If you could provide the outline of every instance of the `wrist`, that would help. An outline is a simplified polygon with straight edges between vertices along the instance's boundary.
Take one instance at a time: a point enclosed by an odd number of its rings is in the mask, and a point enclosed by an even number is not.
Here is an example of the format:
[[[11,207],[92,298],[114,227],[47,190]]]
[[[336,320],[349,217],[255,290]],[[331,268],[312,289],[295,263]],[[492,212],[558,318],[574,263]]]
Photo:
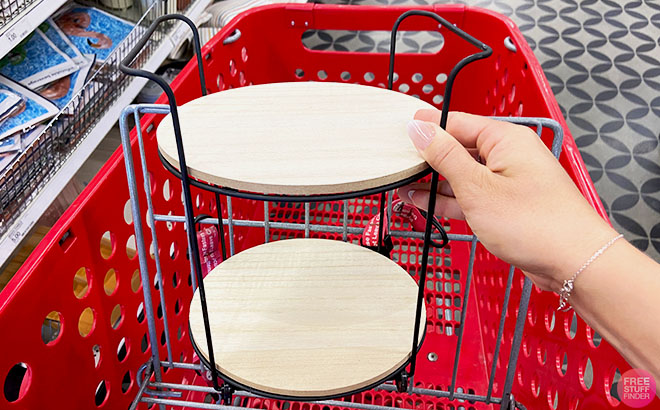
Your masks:
[[[559,245],[563,251],[557,254],[550,274],[551,290],[556,293],[559,293],[566,281],[571,280],[576,273],[581,269],[587,269],[584,265],[600,250],[612,240],[620,234],[608,224],[599,218],[598,222],[585,229],[572,229],[573,233],[567,233],[566,240]],[[598,259],[603,255],[598,255],[596,259]],[[592,260],[589,265],[596,261]],[[602,253],[608,252],[603,250]]]
[[[564,281],[558,293],[559,295],[559,305],[558,310],[567,311],[571,309],[571,306],[569,300],[574,290],[575,282],[580,275],[587,269],[600,257],[612,247],[618,240],[623,238],[623,234],[618,234],[611,239],[601,247],[572,275],[570,279]]]
[[[623,238],[621,238],[613,243],[601,256],[597,258],[579,275],[574,284],[574,289],[569,300],[570,304],[574,306],[581,304],[587,295],[591,295],[593,291],[597,291],[601,289],[608,289],[616,287],[621,279],[620,273],[625,271],[624,266],[636,265],[635,253],[639,253],[635,247]]]

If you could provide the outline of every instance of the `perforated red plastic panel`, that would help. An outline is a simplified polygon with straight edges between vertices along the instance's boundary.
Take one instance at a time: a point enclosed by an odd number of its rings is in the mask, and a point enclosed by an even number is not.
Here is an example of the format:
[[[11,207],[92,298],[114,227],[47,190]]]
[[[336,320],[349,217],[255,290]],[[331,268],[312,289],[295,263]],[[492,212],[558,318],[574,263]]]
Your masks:
[[[119,149],[54,227],[0,296],[0,327],[3,331],[0,360],[1,409],[65,408],[126,409],[136,393],[135,371],[149,358],[140,284],[135,272],[139,263],[130,248],[133,227],[124,210],[129,199],[122,153]],[[384,87],[388,65],[387,54],[312,51],[302,46],[301,37],[306,30],[390,30],[396,18],[408,8],[352,7],[307,4],[272,6],[248,11],[225,28],[203,50],[208,89],[212,92],[257,83],[318,80],[341,81],[341,72],[349,72],[353,81]],[[556,295],[533,291],[514,387],[515,396],[530,409],[588,409],[617,407],[618,402],[610,393],[617,372],[624,373],[629,367],[614,349],[570,313],[555,313]],[[489,11],[461,6],[428,7],[494,48],[493,57],[470,65],[457,79],[451,109],[486,114],[552,117],[561,122],[566,132],[561,163],[596,210],[605,214],[536,59],[511,21]],[[478,246],[457,384],[463,391],[484,394],[491,362],[496,359],[498,366],[494,395],[501,395],[523,275],[516,273],[500,355],[494,359],[494,344],[508,267]],[[436,264],[429,272],[427,292],[427,337],[419,357],[419,368],[416,382],[425,387],[447,387],[450,380],[468,262],[468,243],[453,242],[447,249],[433,254]],[[164,278],[158,289],[165,292],[175,360],[193,360],[186,319],[191,295],[190,272],[182,224],[156,224]],[[471,52],[468,45],[442,30],[446,42],[438,54],[399,54],[396,64],[397,84],[409,84],[409,92],[433,103],[433,97],[444,92],[443,76],[463,56]],[[147,116],[142,120],[156,212],[183,215],[180,183],[160,166],[155,149],[154,130],[161,117]],[[496,406],[380,392],[365,392],[350,399],[361,402],[419,409],[482,409]],[[191,62],[173,83],[178,105],[200,96],[195,62]],[[415,276],[418,270],[419,241],[396,239],[393,257]],[[353,226],[363,226],[376,211],[376,198],[362,198],[349,203]],[[340,203],[325,203],[312,205],[312,221],[337,224],[342,217]],[[273,410],[327,410],[316,405],[251,399],[248,405]],[[263,220],[263,204],[234,199],[234,218]],[[236,228],[237,250],[263,242],[264,229]],[[271,203],[271,220],[301,221],[303,208]],[[215,213],[215,203],[211,194],[193,189],[198,213]],[[189,383],[204,383],[196,373],[172,370],[165,374],[165,380]],[[402,30],[436,30],[435,22],[417,17],[407,20]],[[451,221],[446,224],[451,233],[468,232],[463,222]],[[303,235],[299,232],[271,230],[272,239]],[[503,46],[508,35],[519,48],[514,54]],[[242,36],[231,44],[222,43],[237,28]],[[117,285],[108,287],[105,277],[112,268]],[[156,311],[159,304],[159,293],[151,280]],[[158,320],[158,336],[164,340],[162,320]],[[423,82],[410,81],[415,73],[422,74]],[[191,394],[189,399],[205,400],[204,394]],[[433,93],[422,92],[425,84],[433,85]],[[366,81],[364,73],[373,73],[373,81]],[[429,360],[429,352],[438,355],[436,361]],[[153,260],[149,266],[153,278],[155,272]],[[42,336],[55,339],[45,345]],[[648,408],[660,408],[658,399]],[[163,358],[166,352],[161,343],[159,351]],[[142,197],[142,213],[147,206]]]

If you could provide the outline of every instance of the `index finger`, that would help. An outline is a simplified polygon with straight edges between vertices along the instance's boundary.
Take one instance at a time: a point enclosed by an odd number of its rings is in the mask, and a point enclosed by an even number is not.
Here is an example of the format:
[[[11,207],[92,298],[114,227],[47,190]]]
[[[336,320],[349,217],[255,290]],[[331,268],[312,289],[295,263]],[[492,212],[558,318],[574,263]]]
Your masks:
[[[481,158],[488,162],[488,158],[495,148],[501,149],[510,153],[520,151],[512,148],[521,144],[528,146],[529,142],[533,145],[543,145],[537,135],[528,127],[477,115],[460,112],[450,112],[448,117],[447,126],[447,132],[454,136],[459,141],[470,146],[476,146]]]
[[[460,112],[449,112],[448,115],[446,131],[462,144],[465,148],[477,148],[479,154],[486,162],[493,147],[502,142],[502,140],[518,137],[531,132],[528,128],[502,121],[495,120],[487,117]],[[432,122],[439,124],[441,117],[441,111],[428,109],[423,109],[416,112],[415,119]]]

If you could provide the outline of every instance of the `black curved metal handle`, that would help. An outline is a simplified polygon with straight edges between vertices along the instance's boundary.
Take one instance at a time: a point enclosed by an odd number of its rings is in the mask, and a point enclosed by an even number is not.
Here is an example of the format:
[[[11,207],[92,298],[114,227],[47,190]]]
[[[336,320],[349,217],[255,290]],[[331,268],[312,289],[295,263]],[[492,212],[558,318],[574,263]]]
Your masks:
[[[207,95],[202,57],[201,52],[201,44],[198,30],[194,23],[184,15],[178,14],[168,14],[159,17],[153,21],[144,34],[140,39],[119,64],[119,69],[127,75],[146,78],[154,82],[160,86],[167,96],[172,118],[174,133],[181,170],[184,181],[188,181],[188,175],[187,166],[183,149],[182,136],[175,95],[172,89],[164,79],[154,73],[145,70],[133,68],[129,66],[144,47],[151,37],[159,25],[166,21],[173,20],[178,20],[183,22],[188,25],[193,34],[193,42],[197,59],[198,69],[202,95]]]
[[[401,23],[407,18],[415,15],[428,17],[432,18],[453,33],[457,35],[482,51],[468,56],[459,61],[452,69],[448,77],[443,98],[443,105],[440,126],[444,129],[446,125],[447,118],[453,85],[455,78],[462,68],[471,62],[488,57],[492,54],[492,48],[486,44],[462,30],[434,12],[423,10],[411,10],[402,14],[396,21],[392,29],[390,49],[390,60],[388,82],[388,89],[392,90],[394,79],[393,80],[396,42],[396,34]]]
[[[492,48],[454,25],[434,12],[423,10],[410,10],[400,15],[393,26],[391,36],[388,81],[388,89],[392,91],[394,79],[394,70],[396,42],[396,34],[401,23],[407,18],[415,15],[433,18],[441,25],[482,51],[466,56],[456,64],[450,72],[445,89],[440,125],[442,129],[446,128],[447,119],[453,85],[455,78],[462,68],[474,61],[488,57],[492,54]],[[417,344],[422,318],[421,312],[424,299],[425,282],[429,256],[429,246],[441,248],[447,245],[448,237],[443,227],[434,217],[435,202],[439,177],[438,171],[433,170],[432,174],[429,200],[427,208],[429,212],[424,214],[426,221],[424,236],[424,241],[418,287],[418,293],[410,363],[410,376],[414,377],[416,367],[418,348]],[[441,235],[442,241],[439,243],[431,239],[431,232],[434,227]]]
[[[190,186],[190,180],[183,147],[182,136],[176,101],[173,90],[163,78],[149,71],[133,68],[129,66],[143,48],[154,32],[161,23],[171,20],[179,20],[188,25],[193,34],[193,43],[197,60],[202,95],[207,95],[201,51],[201,45],[198,31],[194,23],[188,18],[179,14],[167,14],[154,20],[142,37],[119,64],[119,69],[127,75],[145,78],[154,82],[160,86],[167,96],[171,114],[183,187],[184,205],[188,240],[193,261],[194,274],[196,275],[202,308],[202,313],[207,341],[207,346],[209,353],[209,359],[212,364],[210,368],[214,390],[220,391],[221,387],[218,382],[218,373],[215,360],[210,328],[207,306],[197,239]]]
[[[193,34],[193,44],[197,59],[201,89],[202,95],[207,95],[207,91],[205,85],[205,79],[204,70],[201,52],[201,44],[198,30],[194,23],[186,16],[179,14],[168,14],[159,17],[149,26],[144,34],[119,64],[119,70],[128,75],[146,78],[158,84],[166,94],[174,117],[176,103],[174,94],[168,83],[161,77],[151,72],[144,70],[130,67],[130,65],[149,40],[159,25],[166,21],[173,20],[178,20],[183,22],[188,25]]]
[[[448,236],[445,230],[439,221],[433,215],[431,223],[432,223],[433,227],[441,236],[441,240],[442,241],[438,242],[431,238],[429,238],[430,244],[436,248],[444,248],[448,244],[449,240]],[[429,217],[427,212],[421,209],[419,209],[422,216],[426,219],[430,218]]]

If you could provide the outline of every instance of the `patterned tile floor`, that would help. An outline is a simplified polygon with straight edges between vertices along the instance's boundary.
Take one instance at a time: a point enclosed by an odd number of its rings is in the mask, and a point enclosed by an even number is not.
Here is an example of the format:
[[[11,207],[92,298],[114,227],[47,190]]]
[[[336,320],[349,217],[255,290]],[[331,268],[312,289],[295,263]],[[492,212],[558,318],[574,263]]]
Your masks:
[[[544,70],[579,148],[592,178],[614,226],[630,241],[653,258],[660,262],[660,1],[568,0],[466,0],[457,2],[491,9],[509,16],[516,22],[535,53]],[[335,32],[313,34],[304,41],[314,48],[388,51],[388,40],[363,33],[359,35]],[[366,5],[450,3],[443,0],[322,0],[326,3]],[[406,47],[427,52],[440,45],[441,39],[432,37],[418,38],[410,36],[403,41]]]

